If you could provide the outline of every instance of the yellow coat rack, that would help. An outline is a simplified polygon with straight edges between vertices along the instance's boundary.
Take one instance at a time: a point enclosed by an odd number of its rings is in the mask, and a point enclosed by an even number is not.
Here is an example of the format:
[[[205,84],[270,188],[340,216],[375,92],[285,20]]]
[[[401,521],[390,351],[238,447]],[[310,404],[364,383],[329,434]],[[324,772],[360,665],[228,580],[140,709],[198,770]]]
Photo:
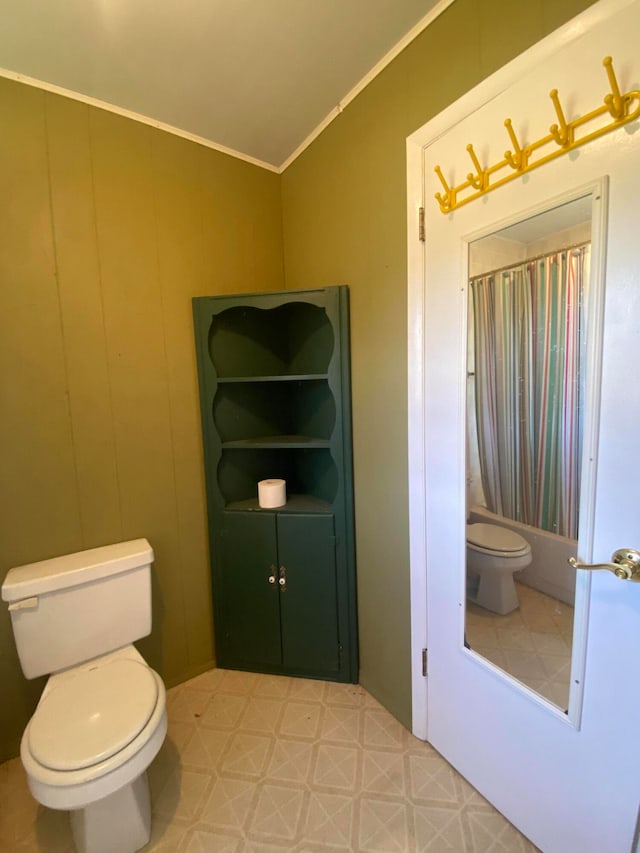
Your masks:
[[[558,95],[557,89],[553,89],[550,93],[558,121],[550,126],[549,134],[538,140],[523,146],[518,142],[510,117],[504,121],[513,149],[505,151],[504,159],[487,168],[482,168],[472,144],[466,146],[475,171],[468,173],[466,181],[450,188],[438,164],[434,169],[444,187],[444,193],[435,193],[441,212],[445,214],[554,159],[637,118],[640,114],[640,91],[633,90],[621,95],[614,71],[611,56],[606,56],[603,61],[607,74],[611,91],[605,96],[603,105],[567,123]],[[608,113],[612,117],[612,121],[580,137],[577,132],[581,127]],[[535,153],[553,142],[557,147],[552,151],[535,159]],[[507,174],[496,178],[492,177],[504,169],[510,170]],[[467,190],[473,190],[469,195],[458,197]]]

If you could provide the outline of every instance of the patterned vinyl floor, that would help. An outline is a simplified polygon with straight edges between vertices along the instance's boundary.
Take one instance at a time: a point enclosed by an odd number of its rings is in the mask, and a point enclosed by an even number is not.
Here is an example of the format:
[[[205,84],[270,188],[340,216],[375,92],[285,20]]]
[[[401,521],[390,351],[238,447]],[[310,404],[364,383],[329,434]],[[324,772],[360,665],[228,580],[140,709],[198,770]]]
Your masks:
[[[168,691],[169,734],[161,751],[149,770],[153,814],[151,843],[144,849],[167,853],[318,853],[326,851],[466,853],[532,853],[537,849],[476,792],[435,750],[412,736],[361,687],[215,669]],[[39,807],[30,796],[19,759],[0,764],[0,850],[69,853],[73,848],[66,814]]]

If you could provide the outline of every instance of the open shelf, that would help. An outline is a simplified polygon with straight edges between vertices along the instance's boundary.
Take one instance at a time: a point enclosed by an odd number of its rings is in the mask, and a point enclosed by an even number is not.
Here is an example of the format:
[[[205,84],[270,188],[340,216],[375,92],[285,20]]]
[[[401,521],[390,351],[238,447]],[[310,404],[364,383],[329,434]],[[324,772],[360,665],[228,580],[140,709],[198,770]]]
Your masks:
[[[323,379],[310,381],[289,381],[225,383],[219,384],[214,398],[212,410],[215,427],[223,445],[249,441],[271,444],[280,435],[283,446],[304,445],[330,439],[336,423],[336,408],[334,399],[327,381]]]
[[[236,449],[281,449],[288,448],[292,449],[301,448],[330,448],[329,440],[299,435],[279,435],[238,440],[225,442],[222,445],[223,450]]]
[[[257,447],[249,445],[230,449],[224,448],[217,470],[217,480],[225,505],[257,497],[257,482],[267,479],[280,478],[286,481],[288,494],[304,494],[328,503],[334,502],[339,486],[339,478],[337,469],[328,447],[309,447],[299,448],[270,446]]]
[[[333,330],[325,309],[305,302],[292,301],[274,308],[265,309],[248,306],[229,307],[212,317],[208,343],[209,355],[218,377],[291,376],[326,373],[335,345]]]
[[[265,512],[304,513],[332,513],[333,508],[331,503],[316,498],[310,495],[302,494],[293,494],[287,496],[287,503],[283,506],[273,509],[264,509],[259,506],[257,497],[243,500],[230,502],[225,505],[226,510]]]
[[[244,376],[235,376],[217,377],[218,384],[252,383],[281,382],[302,382],[322,380],[328,379],[328,373],[310,373],[308,374],[292,374]]]

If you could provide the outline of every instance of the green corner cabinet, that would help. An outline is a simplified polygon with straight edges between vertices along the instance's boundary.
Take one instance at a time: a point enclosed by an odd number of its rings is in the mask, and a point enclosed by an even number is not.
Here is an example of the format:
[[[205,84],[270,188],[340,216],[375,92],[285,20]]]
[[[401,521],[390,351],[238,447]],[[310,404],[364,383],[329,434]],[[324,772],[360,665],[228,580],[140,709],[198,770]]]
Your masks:
[[[257,293],[193,298],[193,305],[205,462],[217,661],[223,668],[292,675],[356,683],[358,674],[350,390],[348,287],[336,286],[313,290]],[[276,509],[259,508],[258,481],[276,478],[286,480],[287,504]]]

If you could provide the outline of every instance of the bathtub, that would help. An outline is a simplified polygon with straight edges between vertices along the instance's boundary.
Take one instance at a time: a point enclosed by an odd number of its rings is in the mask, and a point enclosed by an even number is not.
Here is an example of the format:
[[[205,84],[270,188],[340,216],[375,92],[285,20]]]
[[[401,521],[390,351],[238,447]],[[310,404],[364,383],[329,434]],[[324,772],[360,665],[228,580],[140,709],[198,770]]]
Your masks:
[[[574,605],[576,572],[568,563],[568,558],[577,554],[577,541],[508,519],[488,511],[485,507],[474,505],[470,510],[468,523],[490,523],[497,524],[515,531],[529,543],[532,553],[532,562],[528,567],[515,573],[514,579],[572,606]]]

